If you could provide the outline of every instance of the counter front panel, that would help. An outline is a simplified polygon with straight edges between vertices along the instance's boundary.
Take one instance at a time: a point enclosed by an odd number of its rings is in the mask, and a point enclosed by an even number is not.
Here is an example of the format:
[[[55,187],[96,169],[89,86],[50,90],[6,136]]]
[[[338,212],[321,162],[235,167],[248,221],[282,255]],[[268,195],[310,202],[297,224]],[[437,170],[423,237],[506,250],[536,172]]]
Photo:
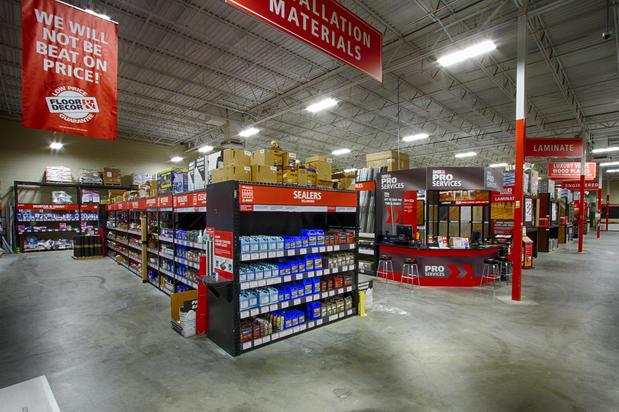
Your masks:
[[[380,245],[380,255],[389,255],[392,259],[396,281],[401,281],[402,266],[406,258],[411,257],[416,259],[419,269],[421,286],[458,287],[468,287],[479,286],[484,265],[484,259],[491,258],[497,258],[499,247],[480,249],[419,249],[410,247],[394,245]]]

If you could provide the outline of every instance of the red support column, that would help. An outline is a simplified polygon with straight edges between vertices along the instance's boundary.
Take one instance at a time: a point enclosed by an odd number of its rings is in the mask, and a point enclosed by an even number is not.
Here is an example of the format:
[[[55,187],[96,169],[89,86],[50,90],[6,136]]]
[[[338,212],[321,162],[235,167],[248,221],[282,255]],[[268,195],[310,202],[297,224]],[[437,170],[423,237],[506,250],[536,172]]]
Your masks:
[[[609,214],[610,210],[609,206],[610,202],[610,194],[607,193],[606,198],[606,231],[608,231],[609,219]]]
[[[578,251],[579,253],[583,251],[584,223],[585,225],[585,204],[586,206],[585,197],[585,160],[585,153],[583,150],[583,154],[581,163],[580,186],[580,207],[579,212],[578,245]],[[583,147],[587,147],[584,144]]]
[[[513,272],[512,277],[512,300],[517,301],[521,300],[522,251],[523,246],[522,241],[523,213],[524,202],[523,195],[524,151],[524,144],[526,132],[526,96],[525,77],[527,46],[527,17],[525,13],[518,17],[517,34],[518,43],[517,48],[516,97],[516,118],[515,165],[514,212],[514,227],[513,232],[512,255]]]

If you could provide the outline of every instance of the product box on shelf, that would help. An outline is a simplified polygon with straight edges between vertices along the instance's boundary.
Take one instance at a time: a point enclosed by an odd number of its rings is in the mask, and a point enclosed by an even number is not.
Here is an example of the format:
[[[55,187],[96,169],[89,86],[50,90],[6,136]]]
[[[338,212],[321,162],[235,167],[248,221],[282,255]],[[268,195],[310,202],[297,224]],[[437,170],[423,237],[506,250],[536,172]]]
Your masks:
[[[121,173],[120,169],[104,167],[102,171],[103,183],[106,185],[120,185],[121,183]]]
[[[248,151],[241,149],[224,149],[223,152],[223,161],[224,165],[249,166],[250,166],[252,153]]]
[[[255,182],[266,183],[281,183],[281,175],[276,166],[251,165],[251,180]]]
[[[251,165],[272,166],[283,166],[287,164],[288,158],[287,152],[283,151],[280,149],[260,149],[253,152],[251,156]]]
[[[80,183],[87,184],[102,184],[103,182],[100,171],[96,169],[92,169],[80,168],[80,175],[79,179]]]
[[[323,180],[323,181],[331,179],[332,169],[332,163],[327,161],[322,161],[317,160],[313,161],[306,161],[305,163],[306,167],[313,169],[316,173],[317,180]]]
[[[372,168],[377,168],[386,167],[388,171],[404,170],[410,168],[410,159],[408,154],[400,152],[398,156],[398,151],[392,150],[380,152],[366,154],[366,166]],[[398,157],[400,161],[398,165]]]
[[[45,181],[53,183],[71,183],[73,179],[70,168],[63,166],[47,166],[45,169]]]
[[[215,183],[220,182],[231,180],[244,181],[251,181],[252,177],[251,168],[248,166],[243,166],[229,165],[222,168],[211,170],[211,183]]]
[[[283,170],[282,178],[282,182],[286,184],[292,184],[296,185],[299,184],[298,173],[298,169],[294,168],[295,167],[286,166]]]
[[[149,183],[157,177],[151,173],[147,173],[143,172],[141,173],[133,173],[131,177],[132,185],[136,186],[140,186],[146,184],[151,184]]]
[[[173,167],[173,168],[166,169],[157,173],[157,190],[159,195],[174,194],[174,185],[178,175],[179,177],[184,172],[186,176],[187,170],[185,169]],[[182,177],[179,179],[183,179]]]
[[[201,156],[195,160],[194,160],[189,163],[188,172],[188,190],[191,191],[201,190],[205,188],[207,183],[206,168],[206,157]]]
[[[188,191],[188,172],[184,171],[181,171],[181,172],[174,175],[173,186],[173,193],[176,194],[180,193],[184,193]]]

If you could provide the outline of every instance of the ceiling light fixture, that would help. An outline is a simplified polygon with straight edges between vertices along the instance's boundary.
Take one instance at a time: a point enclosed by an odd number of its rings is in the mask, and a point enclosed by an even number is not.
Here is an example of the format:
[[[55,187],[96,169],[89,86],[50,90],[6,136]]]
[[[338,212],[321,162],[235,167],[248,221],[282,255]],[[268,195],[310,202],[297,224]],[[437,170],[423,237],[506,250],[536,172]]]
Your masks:
[[[259,133],[261,131],[260,130],[254,127],[249,127],[245,129],[241,131],[240,131],[238,135],[242,137],[250,137],[255,135]]]
[[[85,9],[84,11],[88,13],[106,20],[111,20],[111,17],[107,15],[100,13],[90,9]]]
[[[606,173],[619,173],[619,169],[608,169],[610,170],[606,170]]]
[[[349,169],[344,169],[345,174],[346,173],[350,173],[358,171],[357,170],[357,168],[347,168]]]
[[[183,157],[179,156],[175,156],[170,159],[171,162],[177,163],[183,160]]]
[[[477,155],[477,153],[472,151],[471,152],[467,152],[459,153],[455,154],[455,158],[464,158],[473,157]]]
[[[60,142],[52,142],[49,146],[50,149],[55,150],[61,150],[63,148],[64,144]]]
[[[442,57],[437,60],[438,63],[445,67],[461,62],[465,60],[491,51],[496,49],[496,46],[494,42],[490,40],[486,40],[479,43],[466,48],[446,55]]]
[[[421,133],[417,134],[405,136],[401,139],[405,142],[409,142],[423,140],[429,138],[429,135],[425,133]]]
[[[203,153],[207,153],[213,150],[214,148],[214,147],[209,145],[205,145],[198,148],[198,152]]]
[[[333,107],[338,104],[338,101],[332,98],[326,98],[316,103],[310,105],[306,107],[306,110],[312,113],[316,113],[329,108]]]
[[[347,154],[351,152],[351,150],[347,148],[340,148],[342,149],[337,149],[332,151],[331,154],[337,156]]]
[[[599,164],[600,167],[615,166],[619,166],[619,161],[613,161],[611,162],[604,162]]]
[[[612,152],[619,151],[619,146],[615,146],[613,147],[601,148],[593,149],[591,152],[595,154],[600,153]]]
[[[489,167],[492,168],[502,168],[510,166],[507,164],[509,163],[497,163],[493,164],[490,164]]]

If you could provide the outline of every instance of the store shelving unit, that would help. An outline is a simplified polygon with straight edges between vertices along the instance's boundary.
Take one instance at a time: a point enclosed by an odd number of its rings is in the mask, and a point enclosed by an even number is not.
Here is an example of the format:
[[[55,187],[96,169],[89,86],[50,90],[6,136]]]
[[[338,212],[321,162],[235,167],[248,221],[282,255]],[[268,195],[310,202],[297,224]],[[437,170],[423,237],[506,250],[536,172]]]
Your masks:
[[[75,236],[85,234],[98,234],[101,224],[99,213],[99,204],[82,203],[82,190],[130,189],[130,187],[64,183],[53,183],[22,181],[14,181],[13,188],[13,194],[14,206],[12,228],[12,243],[14,251],[30,252],[47,250],[51,249],[30,249],[24,248],[27,237],[34,237],[57,241],[63,239],[67,240],[65,247],[52,249],[53,250],[72,249],[72,241]],[[69,192],[76,202],[68,204],[38,203],[25,203],[34,200],[50,197],[53,190],[63,190]],[[23,191],[33,191],[24,202]]]
[[[357,246],[358,233],[357,210],[358,198],[355,192],[282,185],[235,182],[231,181],[208,185],[207,192],[209,207],[207,213],[208,228],[214,244],[213,257],[213,267],[217,280],[208,285],[208,337],[231,355],[235,356],[357,314],[358,259]],[[324,263],[322,268],[286,275],[242,281],[240,273],[241,266],[252,262],[272,264],[282,259],[320,254],[323,262],[326,258],[335,259],[338,251],[353,252],[354,259],[345,265],[328,267]],[[294,236],[308,228],[325,230],[338,230],[340,240],[344,237],[348,240],[342,243],[290,248],[285,250],[241,251],[241,237],[258,235],[271,236]],[[290,286],[305,279],[317,279],[321,289],[308,293],[307,289],[300,295],[255,307],[241,309],[241,294],[256,288],[279,286]],[[251,337],[245,333],[247,325],[256,324],[284,309],[304,310],[304,305],[310,302],[320,302],[323,309],[319,318],[306,320],[282,329],[272,327],[270,331],[251,332]],[[351,304],[349,308],[327,313],[327,308],[333,309],[332,298],[346,296]],[[335,279],[349,279],[349,285],[341,282],[336,285]],[[345,275],[336,277],[332,274]]]
[[[168,295],[186,288],[197,288],[195,274],[199,268],[199,256],[205,254],[206,246],[202,243],[194,242],[176,237],[184,229],[194,230],[194,227],[201,226],[204,230],[206,215],[206,192],[202,191],[175,195],[166,195],[107,205],[108,221],[107,247],[109,256],[152,285]],[[194,250],[188,260],[186,255],[179,253],[178,247]],[[191,274],[182,267],[191,267]]]

